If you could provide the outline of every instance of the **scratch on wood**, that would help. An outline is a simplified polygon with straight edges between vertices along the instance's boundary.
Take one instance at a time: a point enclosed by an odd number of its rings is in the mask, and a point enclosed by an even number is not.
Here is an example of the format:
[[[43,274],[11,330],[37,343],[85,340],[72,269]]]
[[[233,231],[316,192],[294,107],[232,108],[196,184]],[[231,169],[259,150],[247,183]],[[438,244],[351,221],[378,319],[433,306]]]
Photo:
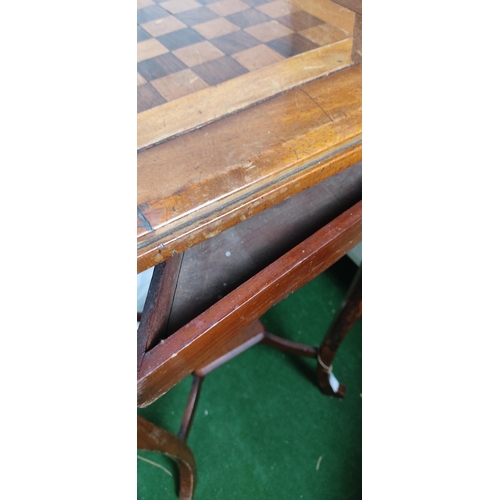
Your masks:
[[[271,134],[277,139],[284,145],[286,146],[287,145],[287,141],[284,140],[279,137],[274,133]],[[295,148],[291,148],[294,153],[298,162],[299,158],[299,157],[297,152]],[[271,133],[270,131],[269,133]]]
[[[321,110],[328,119],[332,122],[333,122],[332,118],[330,117],[318,102],[303,89],[298,89],[300,90],[310,98]]]
[[[283,144],[287,143],[286,142],[286,141],[277,136],[274,132],[270,132],[271,134]]]
[[[241,166],[247,170],[249,170],[254,168],[257,166],[251,161],[247,161]]]

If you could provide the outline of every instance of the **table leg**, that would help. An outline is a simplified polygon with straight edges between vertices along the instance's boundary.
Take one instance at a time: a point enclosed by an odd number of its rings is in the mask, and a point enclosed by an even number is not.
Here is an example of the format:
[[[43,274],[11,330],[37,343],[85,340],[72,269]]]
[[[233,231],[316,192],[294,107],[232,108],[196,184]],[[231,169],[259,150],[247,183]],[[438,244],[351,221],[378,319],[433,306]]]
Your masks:
[[[189,434],[199,398],[200,393],[202,384],[204,377],[193,374],[193,379],[192,386],[186,407],[183,417],[180,430],[177,436],[185,442],[186,442]]]
[[[167,431],[138,416],[137,419],[137,445],[138,449],[161,452],[172,458],[177,464],[179,468],[180,480],[179,500],[192,500],[196,481],[196,466],[194,456],[192,452],[184,441]]]
[[[362,309],[362,274],[360,266],[343,303],[336,317],[332,323],[319,349],[318,357],[317,374],[318,384],[321,390],[324,394],[339,397],[344,397],[346,390],[345,386],[341,383],[336,392],[330,382],[330,376],[334,357],[341,343],[347,334],[352,328],[361,315]]]

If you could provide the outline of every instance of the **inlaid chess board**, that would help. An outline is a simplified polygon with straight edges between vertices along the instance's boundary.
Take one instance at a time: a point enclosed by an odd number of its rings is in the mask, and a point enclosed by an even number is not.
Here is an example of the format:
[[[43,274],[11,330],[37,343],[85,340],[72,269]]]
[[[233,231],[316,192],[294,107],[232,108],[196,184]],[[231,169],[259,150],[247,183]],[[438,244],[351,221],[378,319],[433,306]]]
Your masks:
[[[144,148],[162,140],[258,102],[273,95],[352,64],[352,53],[355,12],[328,0],[138,0],[137,29],[138,149]]]

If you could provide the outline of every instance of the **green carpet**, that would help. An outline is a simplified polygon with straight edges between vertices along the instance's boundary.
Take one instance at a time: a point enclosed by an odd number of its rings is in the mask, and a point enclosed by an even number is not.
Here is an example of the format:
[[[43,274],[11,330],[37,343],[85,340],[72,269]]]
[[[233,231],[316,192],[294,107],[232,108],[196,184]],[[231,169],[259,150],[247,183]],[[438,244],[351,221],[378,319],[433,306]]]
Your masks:
[[[323,396],[315,385],[315,361],[286,354],[265,346],[257,345],[208,375],[204,383],[188,443],[196,456],[198,472],[195,500],[241,500],[266,499],[353,500],[361,498],[361,319],[345,339],[334,362],[334,374],[348,388],[345,400]],[[340,304],[357,267],[347,258],[343,259],[265,314],[261,320],[270,332],[302,343],[318,345]],[[138,500],[175,499],[178,485],[176,465],[170,459],[158,453],[139,451],[138,455],[159,464],[173,475],[138,458]],[[190,376],[149,407],[138,410],[141,416],[176,434],[178,430],[191,385]]]

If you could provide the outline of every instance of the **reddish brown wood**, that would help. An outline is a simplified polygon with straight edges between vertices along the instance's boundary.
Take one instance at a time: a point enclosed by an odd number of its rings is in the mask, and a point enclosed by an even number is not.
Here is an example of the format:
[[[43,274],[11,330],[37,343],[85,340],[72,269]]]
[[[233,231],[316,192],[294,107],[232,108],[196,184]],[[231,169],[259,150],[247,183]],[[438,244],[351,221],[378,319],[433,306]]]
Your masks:
[[[293,342],[274,335],[266,331],[262,323],[257,320],[240,332],[209,358],[204,366],[194,371],[191,390],[183,417],[178,437],[186,441],[193,421],[203,381],[205,376],[218,367],[227,362],[259,342],[288,353],[314,358],[317,358],[317,348]]]
[[[268,332],[267,331],[265,337],[261,343],[285,352],[296,355],[312,358],[317,358],[318,349],[314,347],[307,345],[294,342],[275,335]]]
[[[251,217],[300,192],[309,187],[327,179],[361,160],[361,141],[338,152],[331,158],[316,162],[309,168],[296,168],[298,174],[280,178],[280,183],[269,183],[258,196],[254,193],[247,198],[243,193],[237,203],[230,199],[227,204],[210,212],[206,209],[206,204],[201,203],[203,213],[196,221],[196,225],[186,222],[191,227],[183,227],[180,231],[173,229],[169,239],[161,242],[162,247],[157,243],[153,234],[144,234],[138,238],[138,273],[170,257],[174,250],[182,252],[206,239],[207,235],[212,236],[237,224],[242,220]],[[204,193],[213,191],[213,187],[197,187],[183,193],[183,198],[194,192],[192,200],[196,201],[196,194],[200,192]],[[150,208],[160,211],[166,209],[162,206],[156,207],[152,202]],[[206,182],[216,185],[220,180],[214,179]],[[267,163],[273,164],[275,158],[271,158]],[[228,172],[225,176],[230,177],[233,172]]]
[[[193,379],[191,390],[183,417],[180,430],[179,429],[178,437],[186,442],[190,431],[194,415],[198,402],[202,384],[204,377],[198,376],[194,374]]]
[[[202,367],[198,368],[194,373],[195,375],[203,377],[207,375],[212,371],[235,357],[251,347],[262,341],[265,335],[265,329],[260,321],[255,321],[245,328],[230,340],[219,350],[207,359]]]
[[[138,376],[138,406],[143,407],[151,403],[192,372],[201,366],[227,342],[274,305],[321,273],[334,263],[361,240],[362,210],[362,201],[358,203],[320,230],[243,284],[146,354]]]
[[[341,385],[336,394],[329,383],[329,372],[325,367],[331,367],[334,357],[344,338],[361,316],[362,308],[362,289],[361,266],[357,273],[342,305],[336,317],[330,327],[319,349],[318,358],[322,361],[317,364],[317,377],[320,390],[325,394],[339,397],[343,397],[346,391],[345,386]]]
[[[140,369],[143,357],[145,352],[159,341],[162,334],[167,328],[170,311],[175,293],[175,289],[182,261],[182,254],[174,254],[170,259],[155,267],[150,286],[141,317],[137,333],[137,362],[138,370]]]
[[[328,179],[260,213],[185,251],[175,295],[168,324],[167,336],[174,333],[229,293],[319,230],[361,199],[361,164],[356,164]]]
[[[154,451],[164,453],[173,459],[179,467],[180,483],[179,500],[192,500],[196,481],[196,465],[194,455],[184,441],[167,431],[138,416],[137,419],[137,448],[143,450]]]
[[[240,332],[207,360],[205,365],[196,370],[193,374],[193,381],[191,390],[183,417],[178,437],[186,441],[191,427],[199,397],[201,386],[205,376],[216,368],[227,362],[259,342],[264,338],[265,332],[264,327],[260,321],[256,321]]]
[[[181,252],[215,235],[336,174],[361,160],[361,67],[352,67],[290,91],[206,126],[182,135],[138,153],[138,272],[158,264],[170,257],[174,251]],[[177,117],[166,120],[162,115],[160,123],[174,123],[188,111],[192,114],[193,108],[183,108]],[[270,75],[269,82],[276,83],[275,72]]]

